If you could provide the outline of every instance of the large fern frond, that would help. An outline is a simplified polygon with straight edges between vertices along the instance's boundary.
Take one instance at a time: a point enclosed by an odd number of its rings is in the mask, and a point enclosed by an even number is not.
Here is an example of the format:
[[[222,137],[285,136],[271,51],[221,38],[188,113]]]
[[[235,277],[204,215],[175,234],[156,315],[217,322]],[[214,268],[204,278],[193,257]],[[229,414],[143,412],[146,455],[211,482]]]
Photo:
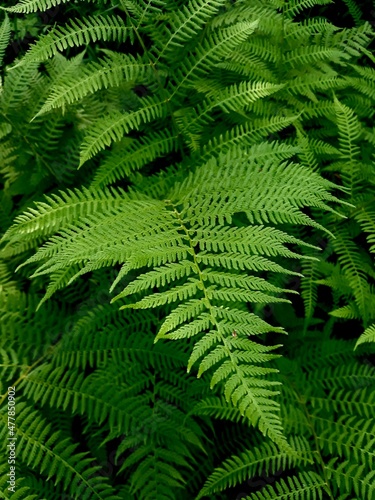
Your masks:
[[[213,160],[173,188],[166,201],[148,200],[123,202],[114,215],[110,212],[85,217],[78,232],[78,226],[63,230],[27,262],[44,261],[34,276],[65,269],[68,262],[74,272],[75,263],[84,267],[70,278],[69,282],[88,270],[117,262],[126,262],[127,271],[151,265],[155,270],[142,275],[120,294],[118,298],[157,286],[161,291],[144,297],[125,307],[147,308],[180,301],[163,323],[157,338],[184,338],[199,335],[188,364],[189,369],[200,360],[198,376],[215,366],[210,386],[223,383],[224,393],[254,424],[258,424],[263,432],[282,445],[281,427],[277,417],[277,405],[273,400],[275,382],[266,381],[265,376],[275,370],[258,366],[275,357],[272,352],[276,346],[267,347],[250,340],[246,336],[258,334],[268,327],[258,318],[235,305],[240,302],[273,302],[283,300],[274,296],[278,289],[255,277],[245,277],[224,268],[226,260],[221,260],[217,269],[204,265],[208,255],[227,254],[229,262],[233,253],[238,253],[243,261],[252,255],[272,257],[278,255],[295,258],[299,255],[284,245],[304,243],[280,230],[264,226],[263,222],[282,223],[291,221],[295,224],[317,224],[299,210],[306,205],[332,210],[326,203],[337,199],[326,191],[333,185],[298,165],[284,165],[281,170],[277,163],[261,166],[255,161],[249,163],[240,160],[228,162],[224,155],[218,160]],[[239,212],[246,213],[250,225],[241,228],[233,226],[232,217]],[[274,184],[269,199],[261,199],[257,193],[261,186]],[[223,199],[221,195],[224,184],[229,195]],[[231,331],[238,329],[240,337],[230,337]],[[167,290],[162,291],[165,283],[169,283]],[[118,246],[118,234],[123,235]],[[190,312],[184,309],[191,306]],[[219,227],[213,225],[217,220]]]

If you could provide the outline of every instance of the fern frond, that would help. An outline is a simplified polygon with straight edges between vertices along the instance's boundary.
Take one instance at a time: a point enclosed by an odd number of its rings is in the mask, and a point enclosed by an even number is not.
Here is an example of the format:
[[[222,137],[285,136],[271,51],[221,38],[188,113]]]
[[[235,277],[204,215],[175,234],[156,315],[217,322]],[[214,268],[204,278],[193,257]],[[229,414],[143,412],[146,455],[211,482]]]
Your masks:
[[[98,120],[87,132],[81,147],[81,153],[80,166],[107,146],[111,145],[112,142],[121,140],[125,134],[132,130],[137,130],[144,124],[151,122],[157,118],[161,118],[165,116],[167,111],[165,105],[167,101],[160,101],[156,99],[146,97],[142,99],[142,106],[136,111],[123,113],[119,112],[110,114],[110,115]]]
[[[354,213],[354,217],[359,223],[366,234],[369,245],[371,245],[369,249],[370,252],[375,253],[375,210],[372,205],[372,199],[370,195],[363,200],[358,200],[356,204],[358,208]]]
[[[302,472],[295,476],[288,477],[286,480],[282,479],[274,486],[268,485],[263,489],[246,497],[246,500],[285,500],[289,498],[296,498],[304,500],[313,500],[317,499],[322,500],[327,492],[326,482],[323,478],[314,472],[308,471],[310,472]]]
[[[17,69],[8,75],[4,83],[3,91],[0,94],[0,100],[3,114],[5,115],[10,114],[24,102],[29,100],[31,96],[33,86],[37,86],[41,79],[41,75],[37,72],[37,63],[31,63],[27,68]]]
[[[344,411],[347,413],[354,413],[362,417],[370,418],[369,417],[375,406],[375,393],[366,387],[349,392],[346,390],[340,389],[331,391],[326,397],[318,396],[312,398],[312,403],[315,408],[320,409],[333,409],[336,411]]]
[[[56,108],[62,108],[77,101],[82,99],[87,95],[95,92],[103,88],[108,88],[118,86],[124,81],[134,81],[145,78],[151,68],[150,63],[143,63],[130,55],[112,53],[108,53],[106,58],[100,60],[83,67],[81,76],[78,79],[76,74],[64,79],[59,78],[58,83],[53,86],[50,92],[49,96],[36,116],[38,116]]]
[[[297,454],[293,455],[279,450],[273,443],[265,443],[260,447],[245,451],[238,455],[227,459],[220,467],[219,466],[207,480],[204,486],[197,497],[197,500],[242,483],[250,478],[258,476],[262,474],[271,475],[281,469],[290,469],[302,464],[312,461],[311,453],[307,442],[303,439],[295,437],[291,440],[291,447],[296,450]]]
[[[375,75],[371,50],[374,32],[351,0],[344,0],[357,26],[340,28],[328,19],[335,15],[331,0],[177,0],[132,0],[87,2],[55,0],[6,0],[1,9],[12,13],[0,26],[0,58],[4,56],[0,133],[0,236],[0,365],[2,402],[6,401],[7,385],[17,387],[17,493],[6,493],[5,459],[0,459],[0,495],[13,500],[107,499],[162,500],[227,497],[249,480],[248,499],[324,500],[372,499],[375,491],[375,398],[372,356],[375,333],[375,273],[372,255],[375,246],[374,161]],[[6,444],[6,410],[2,407],[0,436]],[[57,6],[56,10],[35,15],[36,10]]]
[[[347,227],[339,227],[335,233],[335,239],[333,242],[333,247],[339,256],[339,261],[345,274],[347,275],[350,281],[350,284],[353,290],[356,304],[363,317],[366,323],[369,313],[367,308],[367,304],[369,295],[369,286],[367,282],[366,274],[364,271],[361,257],[357,247],[354,242],[353,242]]]
[[[345,5],[346,4],[350,14],[355,22],[356,25],[359,26],[363,23],[362,18],[362,12],[360,8],[354,0],[344,0]]]
[[[332,459],[326,468],[329,478],[334,478],[334,480],[337,485],[337,490],[342,493],[345,492],[347,496],[353,489],[357,497],[370,498],[373,496],[375,471],[373,471],[366,473],[364,465],[351,464],[350,461],[345,461],[339,464],[336,464],[337,459]]]
[[[285,64],[292,69],[296,69],[302,65],[309,65],[319,63],[323,61],[332,61],[339,64],[343,61],[341,60],[349,59],[349,56],[342,51],[336,49],[317,46],[313,46],[309,47],[303,47],[290,51],[285,57]]]
[[[214,14],[218,12],[219,8],[225,4],[225,0],[191,0],[180,9],[170,14],[169,19],[170,27],[167,31],[167,38],[163,41],[158,54],[158,60],[178,47],[182,47],[190,40],[198,35],[198,32],[202,30],[204,26]]]
[[[0,31],[0,67],[2,64],[4,55],[10,39],[11,31],[11,27],[10,23],[9,18],[6,14],[2,23],[1,22]]]
[[[241,82],[240,84],[227,87],[215,93],[212,93],[207,100],[203,101],[201,107],[195,120],[189,124],[190,127],[194,127],[194,121],[199,122],[213,121],[215,119],[209,116],[210,112],[217,107],[226,112],[247,110],[247,107],[253,102],[266,96],[270,95],[284,87],[281,85],[276,85],[265,82],[257,82],[253,83],[247,82]]]
[[[113,148],[99,166],[96,171],[94,179],[91,186],[94,190],[107,185],[130,175],[134,170],[138,170],[150,162],[177,149],[178,144],[177,140],[177,136],[173,135],[171,131],[165,130],[164,131],[151,133],[137,140],[122,141],[117,149]]]
[[[29,485],[26,477],[17,477],[15,481],[14,493],[10,490],[7,489],[10,487],[9,478],[9,464],[3,462],[0,466],[0,478],[1,498],[8,500],[37,500],[39,495],[40,500],[45,500],[44,496],[40,497],[40,490],[33,490]]]
[[[99,192],[82,189],[82,191],[76,190],[72,191],[62,192],[58,195],[54,194],[45,197],[45,202],[35,202],[35,208],[31,208],[23,214],[18,216],[14,221],[16,225],[9,229],[3,236],[3,241],[14,238],[12,244],[3,248],[4,255],[10,256],[22,252],[29,247],[42,236],[48,235],[57,231],[63,226],[72,222],[78,218],[89,216],[98,209],[104,212],[112,210],[117,206],[119,208],[123,203],[124,194],[120,189],[116,192]],[[29,234],[27,243],[18,237],[23,234]]]
[[[297,120],[299,116],[287,117],[276,117],[269,119],[254,119],[229,129],[223,133],[209,140],[202,149],[202,158],[206,160],[219,152],[225,152],[239,145],[251,147],[264,141],[271,133],[275,133],[287,127]]]
[[[297,14],[298,14],[305,9],[313,8],[316,5],[327,5],[332,3],[332,0],[292,0],[288,4],[284,11],[284,15],[288,17],[293,18]]]
[[[352,110],[335,99],[335,106],[337,119],[337,123],[339,131],[339,138],[341,157],[345,162],[341,171],[346,185],[350,188],[352,197],[354,193],[355,183],[354,179],[358,170],[358,158],[360,150],[356,143],[361,133],[360,125],[358,119]]]
[[[131,257],[132,267],[154,266],[146,251],[155,258],[155,251],[163,247],[172,249],[169,259],[164,250],[164,264],[137,279],[117,298],[159,286],[160,292],[148,294],[132,305],[126,304],[121,307],[152,308],[178,301],[194,306],[191,312],[181,309],[179,315],[165,320],[169,324],[181,324],[179,330],[175,331],[176,339],[205,334],[194,346],[188,365],[189,370],[196,361],[200,360],[198,377],[216,365],[210,385],[222,384],[225,396],[263,432],[282,446],[286,445],[282,436],[281,425],[277,416],[278,406],[272,398],[278,393],[273,389],[277,382],[265,380],[265,375],[273,373],[275,369],[256,366],[276,357],[272,352],[277,346],[263,346],[244,337],[245,331],[237,338],[228,337],[228,330],[243,326],[229,314],[235,302],[262,302],[285,301],[261,291],[280,292],[279,288],[268,284],[263,280],[207,268],[199,268],[198,257],[201,251],[262,255],[271,256],[282,255],[296,258],[298,254],[286,248],[285,243],[304,244],[299,240],[275,228],[262,226],[263,218],[274,223],[292,221],[298,224],[315,223],[306,216],[302,216],[299,207],[307,205],[330,209],[326,201],[337,201],[328,191],[334,185],[297,165],[283,166],[279,174],[278,163],[266,165],[262,168],[254,161],[228,162],[224,155],[217,160],[212,160],[173,188],[169,194],[170,201],[124,201],[117,214],[105,213],[85,216],[79,234],[76,227],[63,230],[27,262],[45,261],[34,276],[66,269],[67,258],[71,269],[74,263],[84,266],[77,276],[94,267],[106,265],[107,260],[125,262]],[[274,186],[270,200],[262,201],[262,207],[248,205],[250,200],[258,200],[257,189],[266,183]],[[198,324],[182,324],[181,312],[186,319],[196,310],[195,298],[200,300],[201,315]],[[251,334],[264,331],[266,326],[249,316],[242,319]],[[242,228],[231,227],[233,214],[246,212],[250,225]],[[281,204],[285,185],[285,219],[272,216],[276,196]],[[222,199],[222,181],[230,195]],[[229,311],[217,306],[224,303],[229,305]],[[121,247],[117,245],[118,233],[122,235]],[[172,332],[163,325],[164,336]],[[214,221],[224,227],[213,227]],[[140,246],[140,236],[146,238]],[[172,248],[178,244],[178,252]],[[183,248],[185,257],[180,256]],[[156,228],[162,232],[155,233]]]
[[[26,295],[17,290],[2,291],[0,301],[0,312],[1,316],[0,327],[0,338],[3,345],[7,342],[12,346],[17,346],[18,351],[18,365],[31,365],[32,361],[44,355],[52,339],[57,336],[59,332],[64,326],[67,312],[65,306],[62,307],[51,301],[46,305],[46,311],[41,314],[35,312],[39,300],[36,294],[30,293]],[[23,312],[20,312],[20,307]]]
[[[86,18],[82,20],[78,18],[63,26],[53,28],[48,34],[41,36],[37,42],[32,46],[21,60],[17,64],[12,67],[12,70],[17,67],[36,62],[41,62],[66,49],[69,47],[77,47],[95,42],[99,40],[124,42],[130,36],[129,29],[124,25],[123,21],[120,17],[112,16],[97,16]]]
[[[354,69],[359,76],[359,77],[356,76],[348,77],[349,82],[358,90],[365,95],[374,100],[375,94],[375,70],[369,66],[364,68],[359,66],[354,66],[353,70]]]
[[[341,417],[338,423],[322,418],[314,418],[314,424],[319,433],[319,442],[323,450],[331,455],[344,456],[346,459],[366,465],[370,471],[374,468],[375,455],[372,449],[375,439],[371,422],[366,423],[362,420],[359,421],[364,425],[364,429],[360,429],[356,424],[356,418],[345,414],[344,419]]]
[[[327,367],[320,368],[319,372],[314,372],[309,375],[309,380],[329,389],[333,389],[337,390],[342,389],[354,389],[361,387],[371,386],[375,374],[375,370],[371,366],[359,364],[355,359],[351,362],[349,362],[344,366],[339,366],[335,368]]]
[[[84,500],[93,499],[104,500],[118,500],[119,498],[104,476],[94,477],[101,466],[91,466],[92,459],[87,457],[87,453],[75,453],[77,446],[69,438],[59,439],[60,432],[51,432],[51,425],[42,418],[37,410],[33,411],[20,401],[18,405],[17,426],[15,431],[17,438],[17,456],[27,466],[36,469],[47,479],[54,477],[56,483],[62,482],[66,490],[70,492],[76,498],[80,497]],[[1,418],[4,422],[3,429],[7,429],[4,414]]]
[[[312,260],[306,260],[302,265],[302,270],[303,278],[301,284],[301,296],[304,302],[305,312],[305,323],[307,328],[308,322],[312,319],[315,309],[317,302],[317,286],[318,288],[317,280],[321,275],[319,267],[319,262]]]
[[[375,325],[372,325],[366,329],[361,335],[357,341],[355,348],[357,348],[357,346],[363,343],[370,342],[375,342]]]
[[[101,424],[107,419],[111,428],[121,428],[125,434],[130,430],[133,423],[133,419],[137,419],[137,413],[140,407],[140,398],[138,393],[147,387],[149,377],[147,373],[139,375],[136,384],[129,373],[129,384],[123,385],[115,399],[111,393],[110,387],[114,382],[98,370],[90,377],[84,378],[84,372],[71,370],[67,376],[64,367],[58,367],[53,369],[51,365],[42,365],[32,372],[23,386],[24,394],[43,405],[47,403],[62,410],[80,414],[86,414],[88,419]]]
[[[229,56],[229,54],[257,28],[258,22],[244,22],[224,29],[207,37],[200,46],[197,47],[195,56],[188,60],[182,59],[175,71],[175,75],[176,82],[171,89],[171,96],[177,95],[180,89],[191,86],[196,80],[201,78],[207,74],[211,68],[221,60]]]
[[[64,3],[70,2],[72,0],[23,0],[14,6],[10,7],[2,7],[2,9],[6,10],[13,13],[19,13],[28,14],[33,12],[37,12],[38,10],[43,11]]]
[[[146,366],[159,369],[167,367],[173,368],[186,366],[188,358],[185,345],[174,345],[167,346],[153,345],[142,322],[143,314],[138,321],[123,321],[123,312],[121,318],[116,321],[115,325],[109,326],[95,335],[86,333],[86,329],[75,330],[70,339],[64,339],[54,350],[52,362],[59,366],[79,367],[86,366],[99,366],[113,361],[119,364],[128,359],[141,361]],[[121,337],[118,333],[121,328],[130,328],[137,333]]]
[[[166,7],[167,3],[166,0],[122,0],[122,5],[137,21],[137,30],[144,23],[148,22],[152,16],[156,16],[160,14],[160,10]]]

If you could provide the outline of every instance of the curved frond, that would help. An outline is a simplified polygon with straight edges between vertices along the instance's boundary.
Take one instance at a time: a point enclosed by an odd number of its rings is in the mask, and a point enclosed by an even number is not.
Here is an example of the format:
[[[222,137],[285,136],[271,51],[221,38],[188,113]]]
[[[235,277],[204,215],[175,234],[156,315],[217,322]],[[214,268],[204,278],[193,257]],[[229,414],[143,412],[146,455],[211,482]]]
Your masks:
[[[72,20],[64,26],[56,27],[52,29],[49,33],[40,37],[38,41],[30,48],[26,54],[13,68],[36,62],[41,62],[70,47],[76,47],[89,44],[100,40],[107,41],[116,41],[123,42],[130,36],[129,29],[124,24],[120,17],[112,16],[96,16],[83,19],[85,20],[77,19]]]

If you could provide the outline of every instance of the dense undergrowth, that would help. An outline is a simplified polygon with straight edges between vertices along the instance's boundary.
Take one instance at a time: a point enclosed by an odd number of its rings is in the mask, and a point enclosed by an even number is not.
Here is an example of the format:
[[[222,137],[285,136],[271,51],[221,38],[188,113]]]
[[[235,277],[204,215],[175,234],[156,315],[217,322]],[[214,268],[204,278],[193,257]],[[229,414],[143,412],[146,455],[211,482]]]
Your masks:
[[[375,498],[375,386],[375,271],[374,124],[375,105],[374,11],[365,2],[317,0],[125,0],[115,1],[23,0],[15,5],[7,0],[1,4],[0,51],[2,84],[0,96],[0,249],[1,420],[0,497],[12,500],[133,499],[293,499],[370,500]],[[16,391],[16,484],[11,491],[7,456],[7,387]]]

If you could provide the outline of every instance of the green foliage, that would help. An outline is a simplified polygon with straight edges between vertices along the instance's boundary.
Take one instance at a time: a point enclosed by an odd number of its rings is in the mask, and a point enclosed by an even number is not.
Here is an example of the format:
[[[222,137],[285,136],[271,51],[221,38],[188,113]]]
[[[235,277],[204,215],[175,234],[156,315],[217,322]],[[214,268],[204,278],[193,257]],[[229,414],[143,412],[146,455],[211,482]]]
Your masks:
[[[5,51],[10,39],[11,29],[11,27],[10,22],[8,16],[5,16],[0,28],[0,64],[2,64],[3,59]]]
[[[331,0],[213,1],[134,0],[82,2],[25,0],[14,6],[5,1],[0,28],[1,91],[0,96],[0,308],[1,438],[7,450],[7,387],[16,387],[17,490],[8,490],[6,453],[0,460],[1,497],[11,499],[221,499],[239,496],[253,500],[374,498],[374,412],[375,272],[374,131],[375,75],[372,45],[375,31],[358,4],[345,0],[354,27],[343,27],[333,19]]]
[[[70,21],[66,26],[58,27],[51,30],[45,35],[40,37],[38,41],[30,48],[25,57],[16,67],[26,65],[35,62],[41,62],[58,53],[70,47],[77,47],[101,40],[106,41],[124,41],[128,36],[128,29],[124,26],[120,17],[110,16],[96,16],[81,20],[79,19]]]

